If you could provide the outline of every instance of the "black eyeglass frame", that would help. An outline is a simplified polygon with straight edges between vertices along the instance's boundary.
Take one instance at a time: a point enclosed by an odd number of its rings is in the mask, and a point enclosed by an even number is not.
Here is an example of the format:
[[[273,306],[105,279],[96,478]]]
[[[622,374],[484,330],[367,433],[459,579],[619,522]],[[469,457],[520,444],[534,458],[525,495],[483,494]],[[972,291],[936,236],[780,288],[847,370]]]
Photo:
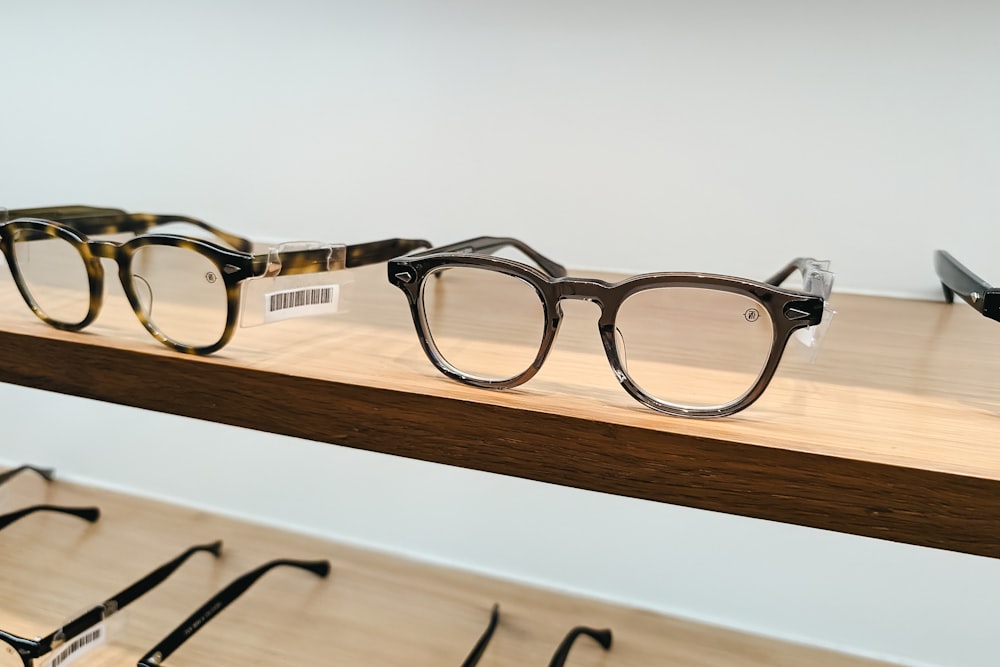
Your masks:
[[[47,481],[51,481],[54,476],[54,469],[50,468],[44,468],[26,464],[5,471],[0,474],[0,486],[1,486],[20,474],[31,471],[37,474]]]
[[[797,258],[765,282],[723,275],[680,272],[663,272],[638,275],[613,283],[598,279],[568,277],[565,268],[515,239],[498,237],[480,237],[389,260],[387,268],[389,281],[406,294],[421,347],[432,363],[445,375],[464,384],[487,389],[506,389],[522,385],[539,371],[557,335],[562,317],[560,302],[565,299],[586,300],[597,304],[601,311],[598,322],[599,333],[607,358],[619,382],[632,397],[654,410],[675,416],[709,418],[728,416],[746,408],[761,396],[775,373],[788,340],[795,331],[820,324],[823,316],[825,299],[821,296],[780,287],[780,283],[813,260]],[[615,338],[615,321],[619,308],[628,297],[640,291],[664,287],[688,287],[726,291],[751,298],[767,310],[773,323],[773,337],[769,356],[754,384],[741,396],[723,405],[704,408],[680,405],[662,401],[647,393],[631,379],[620,359]],[[541,300],[545,324],[538,353],[530,365],[521,373],[507,379],[488,379],[472,376],[451,365],[439,351],[434,343],[425,317],[422,296],[426,278],[441,269],[462,267],[491,270],[519,279],[532,287]],[[488,255],[506,247],[513,247],[523,252],[548,273],[517,261]]]
[[[934,267],[941,284],[944,297],[947,303],[953,303],[956,294],[982,315],[993,320],[1000,321],[1000,289],[993,287],[944,250],[937,250],[934,254]]]
[[[210,544],[193,546],[174,559],[166,563],[105,601],[90,608],[45,637],[34,639],[30,639],[11,634],[0,630],[0,641],[14,648],[21,659],[24,667],[32,667],[35,660],[60,647],[64,642],[76,637],[124,608],[163,582],[192,556],[199,552],[208,552],[216,557],[220,556],[222,545],[221,540]]]
[[[147,331],[159,342],[177,352],[200,355],[211,354],[223,348],[232,338],[238,325],[240,310],[240,285],[246,279],[268,275],[271,259],[279,259],[282,275],[290,275],[325,272],[380,262],[418,248],[430,247],[425,240],[391,239],[347,246],[341,261],[332,260],[329,248],[283,252],[274,257],[268,254],[254,254],[230,249],[206,240],[171,234],[153,234],[136,236],[122,243],[91,239],[72,225],[72,221],[58,222],[37,218],[18,218],[6,222],[0,221],[0,250],[4,255],[18,290],[25,302],[40,319],[54,328],[69,331],[80,331],[96,319],[102,306],[104,273],[101,258],[116,261],[120,281],[133,312]],[[140,297],[131,281],[131,262],[137,251],[149,246],[165,246],[183,248],[202,255],[215,266],[226,290],[226,317],[224,329],[219,339],[212,344],[196,346],[173,340],[159,329],[145,313]],[[60,239],[71,245],[80,256],[86,268],[88,278],[89,302],[86,315],[78,322],[65,322],[49,317],[32,295],[17,263],[13,247],[18,234],[29,234],[36,240],[43,237]],[[106,228],[101,233],[111,233]]]
[[[0,514],[0,531],[18,521],[39,512],[48,512],[77,517],[92,524],[100,518],[100,510],[96,507],[71,507],[46,504],[40,504],[22,508],[8,513]]]
[[[185,642],[244,593],[258,580],[274,568],[284,566],[305,570],[321,578],[325,578],[329,575],[331,567],[328,560],[307,561],[284,559],[278,559],[269,562],[236,578],[202,605],[175,629],[152,648],[138,662],[136,667],[158,667]]]
[[[611,649],[613,634],[610,629],[596,629],[585,626],[574,626],[563,638],[553,655],[549,663],[549,667],[563,667],[574,644],[580,636],[590,637],[606,651]],[[490,641],[495,633],[499,620],[499,604],[494,604],[487,626],[468,655],[462,663],[462,667],[476,667],[487,648]]]

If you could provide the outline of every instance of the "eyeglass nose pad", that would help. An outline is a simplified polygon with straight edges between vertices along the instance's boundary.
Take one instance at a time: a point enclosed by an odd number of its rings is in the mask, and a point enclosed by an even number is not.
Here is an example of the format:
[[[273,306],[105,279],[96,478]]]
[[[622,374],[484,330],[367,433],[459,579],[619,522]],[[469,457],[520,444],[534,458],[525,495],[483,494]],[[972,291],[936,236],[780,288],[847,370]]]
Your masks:
[[[137,296],[142,313],[145,318],[149,319],[151,315],[153,297],[151,288],[148,282],[142,276],[136,275],[132,275],[132,286],[133,290]]]

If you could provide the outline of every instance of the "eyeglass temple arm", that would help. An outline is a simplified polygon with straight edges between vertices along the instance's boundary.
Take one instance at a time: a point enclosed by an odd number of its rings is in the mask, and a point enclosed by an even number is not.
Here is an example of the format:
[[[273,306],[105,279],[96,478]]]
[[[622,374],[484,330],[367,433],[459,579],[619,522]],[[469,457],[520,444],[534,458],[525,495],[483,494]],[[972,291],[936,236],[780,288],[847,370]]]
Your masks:
[[[43,647],[42,654],[50,650],[57,637],[67,640],[77,636],[109,616],[121,610],[163,582],[186,562],[193,555],[200,552],[208,552],[217,557],[221,554],[222,542],[217,541],[212,543],[192,547],[176,558],[166,563],[115,595],[70,621],[49,635],[39,640],[39,644]]]
[[[549,667],[563,667],[570,651],[577,638],[582,635],[588,636],[598,643],[604,650],[610,650],[612,643],[612,633],[610,629],[598,630],[583,626],[579,626],[570,630],[560,644],[549,663]]]
[[[533,261],[544,271],[552,277],[564,277],[568,274],[566,268],[560,264],[548,258],[518,239],[506,237],[495,237],[483,236],[444,246],[435,247],[420,255],[443,253],[472,253],[490,255],[508,247],[514,247]]]
[[[117,216],[128,215],[123,211],[119,209],[81,205],[66,205],[60,206],[41,207],[20,209],[9,209],[1,210],[6,221],[18,218],[39,218],[57,221],[80,217],[109,216]]]
[[[155,667],[159,665],[208,622],[250,588],[256,581],[273,568],[280,566],[290,566],[306,570],[324,578],[330,571],[330,561],[303,561],[280,559],[268,563],[239,577],[205,603],[186,620],[138,661],[138,667]]]
[[[936,250],[934,256],[934,264],[936,273],[941,282],[942,289],[946,302],[952,303],[956,294],[983,315],[995,319],[1000,319],[1000,303],[997,290],[962,264],[946,251]]]
[[[499,604],[494,604],[491,611],[489,623],[469,654],[463,662],[461,667],[475,667],[478,663],[494,633],[498,623],[499,617]]]
[[[37,512],[52,512],[75,516],[91,523],[96,522],[100,516],[100,512],[99,508],[93,507],[70,507],[50,505],[36,505],[13,512],[2,515],[0,515],[0,530],[21,519]]]
[[[347,268],[385,262],[418,249],[432,247],[431,243],[422,239],[408,239],[394,238],[384,240],[352,245],[347,245],[346,262]]]
[[[33,471],[42,477],[47,481],[52,481],[55,469],[38,467],[31,465],[23,465],[1,473],[0,474],[0,486],[22,472],[29,471]]]
[[[387,261],[420,248],[428,248],[432,245],[425,240],[392,238],[384,240],[346,246],[343,261],[331,257],[331,248],[327,246],[311,249],[281,251],[274,254],[255,254],[252,261],[253,275],[258,276],[268,275],[269,263],[276,259],[280,268],[280,275],[296,275],[331,271]]]
[[[180,215],[135,213],[128,213],[120,209],[71,205],[65,206],[10,210],[8,214],[9,219],[24,217],[39,218],[63,223],[88,236],[119,233],[130,233],[139,234],[154,227],[174,223],[184,223],[196,226],[209,232],[233,248],[243,252],[252,252],[253,244],[250,240],[225,231],[198,219]]]
[[[766,280],[765,283],[774,286],[779,286],[791,276],[797,272],[804,273],[807,269],[808,263],[814,261],[810,258],[800,257],[794,259],[790,262],[778,272]]]

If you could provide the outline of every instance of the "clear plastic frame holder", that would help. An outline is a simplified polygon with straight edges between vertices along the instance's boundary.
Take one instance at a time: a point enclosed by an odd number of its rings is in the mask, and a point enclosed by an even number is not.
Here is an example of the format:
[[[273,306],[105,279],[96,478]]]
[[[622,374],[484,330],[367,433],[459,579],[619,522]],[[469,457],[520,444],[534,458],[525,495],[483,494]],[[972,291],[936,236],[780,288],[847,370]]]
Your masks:
[[[352,272],[342,269],[346,261],[346,246],[325,244],[317,242],[291,242],[269,248],[267,266],[263,275],[245,281],[241,295],[240,327],[252,327],[279,321],[303,317],[331,315],[348,312],[353,283]],[[317,251],[327,251],[325,265],[317,266],[310,272],[287,271],[286,265],[295,254],[306,252],[317,255]]]
[[[793,335],[798,342],[803,346],[802,351],[806,360],[813,364],[817,358],[822,340],[837,312],[830,306],[830,299],[835,275],[829,270],[830,262],[825,260],[806,259],[801,267],[802,279],[801,290],[813,295],[822,297],[824,301],[822,321],[817,325],[798,330]]]

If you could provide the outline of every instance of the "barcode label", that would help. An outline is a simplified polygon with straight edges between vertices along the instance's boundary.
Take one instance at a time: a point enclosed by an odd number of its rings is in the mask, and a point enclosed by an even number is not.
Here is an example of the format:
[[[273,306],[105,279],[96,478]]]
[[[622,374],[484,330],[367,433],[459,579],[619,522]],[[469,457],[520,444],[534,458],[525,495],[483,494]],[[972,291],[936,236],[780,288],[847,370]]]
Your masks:
[[[340,285],[324,285],[278,291],[265,294],[264,315],[264,320],[268,322],[312,315],[334,314],[338,312],[339,291]]]
[[[97,625],[63,644],[45,661],[41,663],[41,667],[66,667],[82,655],[97,647],[106,643],[106,624],[102,622]]]
[[[321,287],[319,288],[309,288],[279,293],[271,294],[269,304],[269,312],[273,312],[290,308],[296,308],[309,305],[324,304],[330,303],[331,299],[331,287]]]

